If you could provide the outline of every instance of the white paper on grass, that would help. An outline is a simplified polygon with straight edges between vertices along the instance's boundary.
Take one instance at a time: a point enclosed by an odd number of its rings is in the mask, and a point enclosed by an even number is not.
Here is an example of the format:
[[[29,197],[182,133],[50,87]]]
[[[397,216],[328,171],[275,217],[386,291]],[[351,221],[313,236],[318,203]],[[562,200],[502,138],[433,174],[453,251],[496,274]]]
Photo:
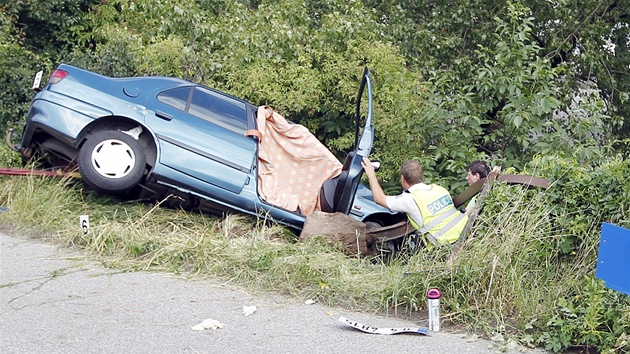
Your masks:
[[[378,328],[364,325],[355,321],[352,321],[342,316],[338,317],[338,321],[342,322],[348,325],[367,333],[378,334],[386,334],[413,333],[417,333],[425,335],[427,334],[428,330],[427,328],[417,327],[390,328]]]

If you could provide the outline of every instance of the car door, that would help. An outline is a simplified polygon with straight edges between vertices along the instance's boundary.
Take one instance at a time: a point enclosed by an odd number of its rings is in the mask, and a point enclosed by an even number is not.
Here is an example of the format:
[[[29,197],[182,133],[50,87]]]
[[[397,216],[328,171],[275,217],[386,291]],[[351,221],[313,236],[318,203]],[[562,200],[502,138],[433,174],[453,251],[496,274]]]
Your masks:
[[[245,136],[245,132],[254,120],[250,105],[226,94],[200,86],[185,86],[159,92],[153,106],[152,112],[147,112],[146,121],[156,134],[160,148],[159,159],[160,164],[207,183],[238,194],[249,180],[249,174],[255,161],[256,143],[252,138]]]
[[[357,190],[363,173],[363,169],[361,163],[363,157],[369,157],[372,148],[374,137],[374,127],[372,122],[373,110],[372,85],[369,69],[365,68],[361,82],[357,99],[355,123],[355,148],[347,156],[344,162],[343,167],[335,188],[334,198],[335,204],[335,211],[347,214],[351,212]],[[365,109],[365,122],[361,128],[362,109]],[[367,100],[367,107],[361,106],[364,95]]]

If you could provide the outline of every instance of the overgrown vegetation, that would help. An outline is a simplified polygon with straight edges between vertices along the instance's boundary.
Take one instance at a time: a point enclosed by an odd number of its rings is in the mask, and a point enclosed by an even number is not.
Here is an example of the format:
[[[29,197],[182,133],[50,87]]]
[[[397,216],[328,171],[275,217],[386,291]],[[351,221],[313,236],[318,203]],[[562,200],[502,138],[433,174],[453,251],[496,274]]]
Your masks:
[[[199,277],[212,276],[248,288],[282,293],[303,298],[313,298],[325,304],[408,315],[421,323],[426,314],[426,290],[438,286],[442,291],[444,319],[491,337],[514,338],[524,344],[541,346],[553,352],[560,352],[574,346],[612,353],[629,351],[627,336],[630,331],[630,297],[607,288],[594,275],[601,219],[630,228],[630,187],[625,181],[630,171],[630,162],[619,157],[601,161],[593,171],[573,159],[555,156],[535,158],[526,171],[554,181],[548,190],[529,189],[497,183],[485,201],[485,207],[470,237],[459,252],[453,255],[448,248],[402,256],[385,265],[380,258],[351,258],[319,241],[297,243],[295,235],[280,227],[242,216],[229,215],[223,218],[161,208],[156,206],[96,197],[77,180],[33,177],[1,177],[0,204],[9,210],[0,214],[0,223],[13,226],[18,232],[40,235],[51,241],[88,252],[110,266],[126,269],[161,270]],[[90,232],[84,235],[77,220],[80,214],[90,215]]]
[[[629,6],[616,2],[607,6],[596,0],[552,6],[528,0],[514,2],[486,1],[471,7],[468,1],[454,1],[442,4],[411,1],[348,1],[284,0],[280,1],[204,0],[191,1],[121,0],[97,2],[93,0],[57,0],[45,2],[26,0],[3,5],[1,39],[3,54],[0,64],[1,89],[0,126],[20,128],[31,96],[27,91],[36,68],[45,70],[45,78],[58,63],[67,62],[111,76],[170,75],[201,82],[259,104],[268,104],[293,121],[306,125],[341,159],[352,146],[354,105],[357,82],[365,65],[371,68],[375,83],[375,120],[377,135],[374,157],[384,162],[382,175],[388,189],[397,189],[397,170],[403,160],[416,157],[422,161],[428,180],[438,180],[452,190],[463,188],[462,171],[467,162],[477,159],[520,169],[534,156],[560,150],[589,160],[625,150],[627,146],[616,144],[629,136],[627,120],[629,59],[628,26],[624,25]]]
[[[576,345],[611,352],[628,352],[629,297],[607,289],[593,276],[601,221],[630,227],[629,139],[630,79],[629,3],[622,1],[478,1],[425,2],[413,0],[380,1],[304,0],[254,1],[234,0],[48,0],[22,0],[0,4],[0,129],[15,128],[18,139],[32,94],[29,90],[34,72],[44,69],[46,76],[61,61],[113,76],[172,75],[206,84],[259,104],[269,104],[293,121],[306,125],[340,158],[352,147],[354,104],[358,78],[367,65],[374,77],[376,137],[373,157],[384,162],[379,175],[389,193],[398,192],[398,168],[405,159],[420,159],[429,182],[438,181],[456,194],[464,188],[464,165],[475,159],[552,180],[554,185],[546,192],[496,185],[471,238],[454,260],[445,253],[420,254],[386,265],[368,260],[349,259],[319,243],[299,244],[285,230],[238,217],[219,219],[95,197],[70,180],[1,177],[0,204],[10,209],[0,214],[0,221],[48,235],[57,241],[89,251],[115,266],[217,275],[242,284],[354,307],[400,311],[414,315],[423,309],[427,286],[442,287],[448,318],[489,334],[514,335],[521,341],[559,352]],[[90,214],[93,228],[88,236],[80,234],[75,218],[82,213]],[[18,156],[0,148],[0,166],[19,166]]]

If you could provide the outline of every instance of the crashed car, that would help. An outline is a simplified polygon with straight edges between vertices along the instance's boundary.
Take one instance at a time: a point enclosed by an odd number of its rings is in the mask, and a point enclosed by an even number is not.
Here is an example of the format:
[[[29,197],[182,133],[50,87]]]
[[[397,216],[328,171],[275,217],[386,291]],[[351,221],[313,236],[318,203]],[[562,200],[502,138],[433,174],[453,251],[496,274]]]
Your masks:
[[[343,163],[335,159],[330,173],[310,184],[306,193],[317,200],[309,212],[272,201],[269,195],[262,196],[264,179],[270,169],[278,173],[274,187],[283,186],[291,180],[304,180],[307,169],[272,163],[262,156],[261,143],[263,126],[270,117],[261,117],[262,113],[275,114],[269,107],[258,107],[236,97],[193,82],[171,77],[142,77],[112,78],[62,63],[52,73],[42,90],[34,83],[37,92],[31,103],[22,135],[21,145],[14,145],[13,149],[20,152],[24,162],[35,161],[51,166],[78,167],[81,178],[87,186],[101,193],[112,195],[137,194],[158,197],[177,195],[189,207],[201,205],[217,213],[234,212],[263,217],[298,230],[302,228],[307,214],[315,210],[331,213],[344,213],[373,227],[388,227],[406,220],[404,214],[393,212],[374,203],[370,190],[360,183],[362,174],[361,157],[370,155],[374,134],[372,119],[372,87],[369,69],[364,71],[357,96],[355,146]],[[367,115],[361,116],[361,103],[364,95],[367,99]],[[304,150],[310,152],[316,145],[310,136]],[[322,155],[333,156],[326,148]]]

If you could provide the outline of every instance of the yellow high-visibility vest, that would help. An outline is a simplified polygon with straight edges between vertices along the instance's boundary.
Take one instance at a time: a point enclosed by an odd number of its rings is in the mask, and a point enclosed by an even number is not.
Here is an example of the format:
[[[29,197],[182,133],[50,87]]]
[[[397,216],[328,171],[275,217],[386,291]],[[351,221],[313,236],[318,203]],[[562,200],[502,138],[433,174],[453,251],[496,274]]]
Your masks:
[[[449,244],[456,242],[462,233],[469,218],[454,207],[452,199],[448,191],[439,185],[431,184],[429,190],[415,190],[410,192],[420,210],[423,220],[424,225],[420,226],[414,220],[409,217],[410,222],[414,228],[418,229],[418,235],[427,234],[427,238],[434,243]]]

